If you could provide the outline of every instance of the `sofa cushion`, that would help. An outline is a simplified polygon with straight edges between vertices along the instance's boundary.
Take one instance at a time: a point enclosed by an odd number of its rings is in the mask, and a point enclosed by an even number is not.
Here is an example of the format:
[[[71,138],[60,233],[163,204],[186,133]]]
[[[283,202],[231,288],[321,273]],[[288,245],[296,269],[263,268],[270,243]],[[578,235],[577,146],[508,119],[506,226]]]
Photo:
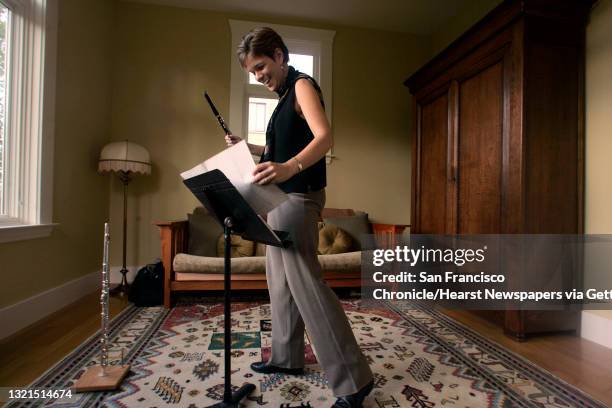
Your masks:
[[[230,255],[232,258],[253,256],[255,251],[255,244],[253,241],[247,240],[237,235],[231,234],[231,242]],[[219,257],[224,257],[225,252],[225,238],[223,234],[218,237],[216,255]]]
[[[211,215],[207,214],[203,208],[199,207],[194,210],[193,214],[188,214],[188,226],[189,232],[188,253],[194,255],[215,257],[217,252],[217,238],[223,233],[223,229]]]
[[[352,238],[343,230],[335,225],[327,223],[319,223],[319,235],[318,254],[335,254],[347,252],[352,247]]]
[[[178,273],[213,273],[224,274],[224,259],[219,257],[205,257],[179,253],[174,257],[173,268]],[[359,272],[361,268],[361,250],[352,252],[329,255],[319,255],[318,258],[324,272]],[[231,268],[233,274],[258,274],[265,273],[266,261],[265,256],[251,256],[253,257],[233,258]]]
[[[318,258],[324,272],[359,272],[361,269],[361,251],[354,251],[352,252],[348,252],[329,255],[319,255]]]
[[[362,240],[367,239],[367,235],[372,234],[371,226],[368,219],[368,214],[360,211],[356,211],[354,216],[340,217],[327,217],[322,220],[327,224],[332,224],[337,226],[346,232],[352,239],[352,245],[349,249],[349,251],[357,251],[362,249]]]
[[[175,256],[173,263],[173,267],[176,272],[201,273],[215,273],[224,274],[224,257],[210,257],[196,256],[180,253]],[[265,273],[265,257],[259,257],[252,256],[248,257],[232,258],[231,269],[232,274]]]

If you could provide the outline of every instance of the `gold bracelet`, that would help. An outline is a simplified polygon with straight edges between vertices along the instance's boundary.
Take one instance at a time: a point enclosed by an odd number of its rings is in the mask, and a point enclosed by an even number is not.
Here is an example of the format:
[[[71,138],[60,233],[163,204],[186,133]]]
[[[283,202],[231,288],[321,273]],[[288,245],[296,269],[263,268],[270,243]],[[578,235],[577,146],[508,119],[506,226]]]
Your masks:
[[[296,156],[294,156],[293,159],[297,162],[298,168],[299,169],[298,173],[303,171],[303,167],[302,163],[298,160]]]

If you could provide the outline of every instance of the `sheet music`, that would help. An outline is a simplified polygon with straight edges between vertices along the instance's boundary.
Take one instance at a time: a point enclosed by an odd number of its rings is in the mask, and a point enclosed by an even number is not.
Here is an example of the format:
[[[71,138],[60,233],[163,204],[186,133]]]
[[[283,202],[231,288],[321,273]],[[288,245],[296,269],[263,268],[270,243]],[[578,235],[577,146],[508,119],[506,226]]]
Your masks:
[[[209,171],[216,169],[221,170],[254,210],[258,214],[264,215],[288,199],[287,194],[282,191],[279,187],[273,184],[262,186],[252,183],[255,164],[248,148],[246,141],[244,140],[224,150],[189,170],[180,174],[183,179],[188,179]]]

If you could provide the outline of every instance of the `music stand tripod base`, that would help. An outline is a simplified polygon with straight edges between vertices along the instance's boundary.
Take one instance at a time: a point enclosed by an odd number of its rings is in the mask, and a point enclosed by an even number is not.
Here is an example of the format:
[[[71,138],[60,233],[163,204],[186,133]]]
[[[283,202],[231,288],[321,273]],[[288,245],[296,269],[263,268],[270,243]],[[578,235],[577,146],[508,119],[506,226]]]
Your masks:
[[[240,408],[240,401],[253,392],[256,388],[254,384],[248,383],[240,387],[239,389],[232,393],[231,401],[222,401],[211,406],[209,408]]]

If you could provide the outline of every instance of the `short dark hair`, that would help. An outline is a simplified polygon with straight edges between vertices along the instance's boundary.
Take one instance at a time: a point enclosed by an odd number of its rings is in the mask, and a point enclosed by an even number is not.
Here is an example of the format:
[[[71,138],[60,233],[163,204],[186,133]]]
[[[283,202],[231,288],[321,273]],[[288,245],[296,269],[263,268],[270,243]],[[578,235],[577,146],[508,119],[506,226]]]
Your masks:
[[[269,27],[259,27],[253,29],[243,36],[236,52],[240,63],[243,67],[246,56],[250,54],[261,56],[267,56],[274,59],[274,54],[277,48],[283,52],[283,62],[286,63],[289,61],[289,54],[288,49],[279,34]]]

